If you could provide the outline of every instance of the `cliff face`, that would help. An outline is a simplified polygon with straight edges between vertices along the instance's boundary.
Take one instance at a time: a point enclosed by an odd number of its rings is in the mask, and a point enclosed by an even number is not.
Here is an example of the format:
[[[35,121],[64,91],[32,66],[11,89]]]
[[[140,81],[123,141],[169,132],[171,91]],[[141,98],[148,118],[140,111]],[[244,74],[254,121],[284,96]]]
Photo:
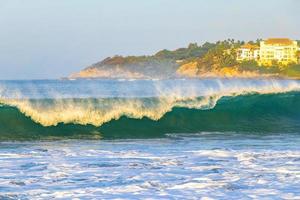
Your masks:
[[[178,76],[195,77],[199,76],[200,74],[199,75],[199,70],[197,66],[197,62],[189,62],[191,63],[184,64],[180,66],[176,72],[177,77]]]
[[[201,63],[197,62],[189,62],[179,67],[175,74],[179,77],[196,78],[208,78],[212,77],[231,78],[257,78],[262,77],[287,78],[300,79],[300,74],[295,73],[291,74],[289,68],[283,69],[279,69],[272,67],[267,68],[263,66],[259,66],[258,68],[254,68],[250,69],[246,66],[240,65],[239,64],[229,67],[221,66],[217,64],[212,64],[209,68],[201,66]]]
[[[202,68],[202,69],[197,67],[197,62],[192,62],[183,65],[179,67],[179,68],[176,72],[177,76],[181,77],[194,78],[200,78],[217,77],[221,77],[234,78],[232,77],[246,78],[267,76],[271,76],[273,75],[263,74],[258,72],[252,71],[240,71],[238,67],[230,67],[216,68],[212,68],[209,70]],[[277,74],[273,74],[274,77]]]

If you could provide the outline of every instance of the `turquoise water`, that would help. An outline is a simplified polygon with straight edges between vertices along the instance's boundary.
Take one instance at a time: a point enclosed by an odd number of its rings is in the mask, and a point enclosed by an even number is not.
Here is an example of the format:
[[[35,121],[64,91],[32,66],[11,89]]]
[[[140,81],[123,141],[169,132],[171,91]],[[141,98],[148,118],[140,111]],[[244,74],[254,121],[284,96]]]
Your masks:
[[[72,198],[87,199],[210,199],[300,199],[300,82],[295,80],[227,79],[182,80],[84,80],[0,81],[0,199],[68,199]]]

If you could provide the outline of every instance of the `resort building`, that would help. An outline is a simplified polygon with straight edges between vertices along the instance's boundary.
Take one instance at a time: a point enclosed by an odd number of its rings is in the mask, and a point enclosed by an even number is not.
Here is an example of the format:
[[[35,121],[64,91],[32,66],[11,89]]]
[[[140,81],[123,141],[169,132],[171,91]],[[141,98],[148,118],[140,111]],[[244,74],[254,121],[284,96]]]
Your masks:
[[[237,54],[237,61],[245,61],[254,60],[258,60],[260,56],[260,47],[256,45],[249,44],[245,44],[238,49]]]
[[[285,38],[271,38],[273,39],[268,39],[260,43],[260,56],[259,63],[263,65],[271,65],[274,61],[280,63],[278,64],[287,65],[293,63],[297,63],[298,61],[297,55],[298,47],[297,41],[295,41]]]
[[[256,60],[261,65],[271,65],[276,62],[282,65],[286,65],[296,63],[300,63],[300,49],[298,46],[297,41],[294,41],[287,38],[271,38],[260,42],[260,46],[251,44],[246,44],[240,47],[237,51],[237,61],[241,62],[243,61]]]

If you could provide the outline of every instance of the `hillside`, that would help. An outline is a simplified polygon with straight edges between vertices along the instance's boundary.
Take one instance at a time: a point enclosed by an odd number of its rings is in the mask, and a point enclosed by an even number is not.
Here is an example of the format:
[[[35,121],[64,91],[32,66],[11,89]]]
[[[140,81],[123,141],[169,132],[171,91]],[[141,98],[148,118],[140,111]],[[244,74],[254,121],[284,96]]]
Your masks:
[[[120,56],[109,57],[100,62],[94,64],[77,73],[71,75],[70,78],[119,78],[148,79],[159,78],[157,79],[180,77],[191,77],[195,78],[206,77],[271,77],[300,78],[300,66],[295,64],[293,65],[283,67],[275,63],[271,66],[260,66],[254,61],[249,61],[240,63],[236,61],[236,50],[242,45],[246,43],[242,41],[234,41],[232,38],[224,41],[220,41],[215,43],[206,43],[199,46],[198,44],[194,43],[189,44],[187,48],[180,48],[173,51],[167,50],[162,50],[151,56],[130,56],[126,57]],[[260,40],[254,42],[250,41],[250,43],[258,44]]]
[[[81,71],[70,76],[72,78],[167,78],[175,76],[177,71],[180,67],[183,62],[186,62],[191,59],[195,59],[204,55],[212,48],[217,44],[206,43],[199,47],[197,44],[191,44],[186,48],[181,48],[174,51],[164,50],[158,52],[152,56],[133,56],[125,57],[119,56],[109,57],[100,62],[94,64],[86,68]]]
[[[177,63],[171,59],[159,59],[153,56],[142,56],[138,57],[134,56],[126,57],[119,56],[115,56],[111,58],[107,58],[100,62],[92,65],[83,70],[78,73],[71,76],[73,78],[154,78],[152,77],[159,78],[163,78],[167,76],[171,76],[179,67]]]

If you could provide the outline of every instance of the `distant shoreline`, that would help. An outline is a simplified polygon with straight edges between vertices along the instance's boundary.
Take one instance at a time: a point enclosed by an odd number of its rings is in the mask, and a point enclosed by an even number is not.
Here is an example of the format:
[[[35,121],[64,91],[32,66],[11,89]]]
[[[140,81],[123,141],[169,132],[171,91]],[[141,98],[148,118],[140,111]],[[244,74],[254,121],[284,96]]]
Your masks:
[[[64,77],[58,79],[61,80],[66,80],[70,81],[74,80],[122,80],[126,81],[143,80],[155,81],[166,80],[180,80],[180,79],[184,80],[186,79],[191,80],[196,79],[194,80],[213,79],[265,79],[284,80],[300,80],[300,77],[291,77],[275,75],[266,75],[260,74],[262,75],[252,76],[212,76],[214,75],[209,76],[203,75],[205,76],[191,77],[186,77],[184,76],[180,77],[176,77],[156,78],[119,78],[113,77],[115,78],[109,77],[80,77],[76,78]]]

